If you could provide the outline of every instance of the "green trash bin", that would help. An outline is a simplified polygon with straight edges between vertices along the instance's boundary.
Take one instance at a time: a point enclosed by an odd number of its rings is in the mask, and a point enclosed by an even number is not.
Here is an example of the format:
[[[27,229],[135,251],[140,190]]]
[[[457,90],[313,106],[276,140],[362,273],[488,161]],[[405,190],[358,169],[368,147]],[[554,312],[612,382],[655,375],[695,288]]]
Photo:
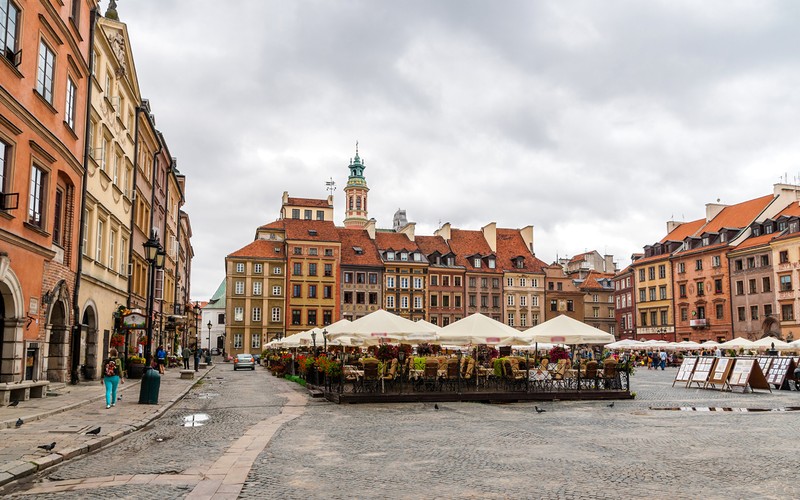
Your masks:
[[[158,404],[158,399],[160,387],[160,374],[151,367],[147,367],[143,375],[141,380],[139,400],[139,404]]]

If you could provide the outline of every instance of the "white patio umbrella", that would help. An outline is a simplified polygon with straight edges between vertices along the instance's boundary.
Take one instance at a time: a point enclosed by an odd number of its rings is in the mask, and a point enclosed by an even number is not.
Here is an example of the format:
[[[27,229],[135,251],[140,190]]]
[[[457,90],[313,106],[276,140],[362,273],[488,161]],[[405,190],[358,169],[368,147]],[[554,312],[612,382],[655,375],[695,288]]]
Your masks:
[[[709,340],[700,344],[700,348],[707,349],[714,349],[719,346],[721,344],[715,341]]]
[[[495,345],[511,341],[522,332],[479,313],[473,314],[439,329],[436,342],[444,344],[457,345],[469,345],[480,344]]]
[[[312,332],[316,334],[316,344],[319,346],[323,345],[323,340],[322,329],[318,328],[312,328],[312,329],[289,336],[284,339],[281,347],[290,348],[303,347],[307,346],[309,347],[314,345],[314,339],[311,334]]]
[[[518,337],[522,342],[531,344],[539,342],[576,345],[581,344],[607,344],[615,341],[614,336],[584,323],[564,315],[560,315],[525,331]]]
[[[800,339],[794,341],[789,343],[790,346],[794,348],[800,348]]]
[[[643,343],[639,341],[631,339],[625,339],[607,344],[603,347],[614,350],[621,349],[635,349],[643,346]]]
[[[743,337],[736,337],[719,345],[720,348],[725,349],[740,349],[738,348],[751,349],[756,348],[753,342]]]
[[[699,343],[691,341],[683,341],[675,343],[676,347],[680,350],[689,350],[700,349],[703,347]]]
[[[769,349],[773,347],[777,350],[789,350],[793,348],[790,344],[775,337],[768,336],[755,341],[753,343],[757,348],[762,349]]]
[[[428,324],[424,324],[407,319],[380,309],[353,321],[348,324],[339,322],[327,327],[329,340],[334,340],[340,337],[348,336],[360,339],[366,344],[372,345],[380,343],[381,339],[400,342],[432,341],[436,339],[435,326]]]

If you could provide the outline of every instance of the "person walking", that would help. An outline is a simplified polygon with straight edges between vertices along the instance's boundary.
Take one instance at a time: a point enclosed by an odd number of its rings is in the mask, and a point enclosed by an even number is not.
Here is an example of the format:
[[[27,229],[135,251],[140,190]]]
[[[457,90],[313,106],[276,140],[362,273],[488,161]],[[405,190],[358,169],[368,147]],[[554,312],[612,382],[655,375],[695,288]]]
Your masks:
[[[659,354],[660,360],[660,365],[662,372],[663,370],[664,372],[667,361],[667,355],[666,351],[662,350]]]
[[[189,347],[185,347],[183,350],[182,354],[184,369],[189,369],[189,360],[191,356],[191,350]]]
[[[166,352],[163,347],[164,346],[159,345],[156,352],[156,357],[158,368],[159,374],[164,374],[165,372],[166,356]]]
[[[200,350],[197,346],[193,349],[194,359],[194,371],[199,371],[200,351]]]
[[[109,357],[104,360],[103,365],[103,369],[101,375],[101,384],[105,384],[106,396],[106,409],[114,407],[117,400],[117,391],[119,383],[124,383],[122,376],[120,359],[118,357],[116,349],[112,348],[109,352]]]

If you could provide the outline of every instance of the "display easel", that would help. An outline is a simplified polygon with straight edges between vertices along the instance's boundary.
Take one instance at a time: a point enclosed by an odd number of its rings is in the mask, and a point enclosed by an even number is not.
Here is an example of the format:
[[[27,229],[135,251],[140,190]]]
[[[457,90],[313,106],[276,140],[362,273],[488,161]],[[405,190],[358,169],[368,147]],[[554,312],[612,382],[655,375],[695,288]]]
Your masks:
[[[719,390],[731,390],[731,386],[729,385],[728,380],[733,364],[734,358],[721,357],[716,359],[716,361],[707,381],[705,387],[710,386],[715,390],[719,385]]]
[[[759,364],[755,358],[736,358],[735,362],[728,381],[730,387],[742,387],[744,391],[749,387],[751,391],[755,389],[763,389],[771,391],[771,388],[762,371]]]
[[[688,387],[692,384],[698,384],[698,388],[704,388],[712,371],[717,358],[713,357],[700,357],[696,364],[687,387]]]
[[[775,389],[787,390],[789,389],[789,385],[786,379],[790,372],[794,377],[794,371],[796,368],[796,364],[792,357],[777,357],[772,360],[771,366],[766,378],[768,383],[775,385]]]
[[[675,383],[679,381],[685,383],[685,386],[688,386],[693,372],[698,359],[697,357],[684,357],[672,385],[674,387]]]
[[[773,358],[768,356],[757,356],[758,363],[761,369],[763,374],[767,377],[770,369],[771,363]]]

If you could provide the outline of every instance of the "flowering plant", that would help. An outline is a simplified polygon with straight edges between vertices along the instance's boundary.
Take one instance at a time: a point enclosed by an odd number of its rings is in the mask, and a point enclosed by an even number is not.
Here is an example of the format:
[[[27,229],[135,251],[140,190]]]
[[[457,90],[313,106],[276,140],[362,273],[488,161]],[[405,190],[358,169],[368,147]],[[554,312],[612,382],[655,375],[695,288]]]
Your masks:
[[[377,348],[376,356],[379,360],[384,361],[390,360],[397,357],[398,351],[398,347],[390,344],[382,344]]]
[[[551,362],[555,362],[562,359],[569,359],[569,355],[567,351],[564,347],[560,346],[554,346],[549,352],[549,358]]]
[[[120,334],[113,334],[111,337],[110,342],[110,346],[116,348],[122,347],[124,344],[125,339],[124,335]]]
[[[143,364],[146,362],[145,358],[138,356],[132,356],[129,358],[129,362],[133,364]]]
[[[316,364],[319,370],[329,377],[334,378],[340,376],[341,372],[341,367],[337,360],[328,358],[327,356],[323,354],[316,358]]]

